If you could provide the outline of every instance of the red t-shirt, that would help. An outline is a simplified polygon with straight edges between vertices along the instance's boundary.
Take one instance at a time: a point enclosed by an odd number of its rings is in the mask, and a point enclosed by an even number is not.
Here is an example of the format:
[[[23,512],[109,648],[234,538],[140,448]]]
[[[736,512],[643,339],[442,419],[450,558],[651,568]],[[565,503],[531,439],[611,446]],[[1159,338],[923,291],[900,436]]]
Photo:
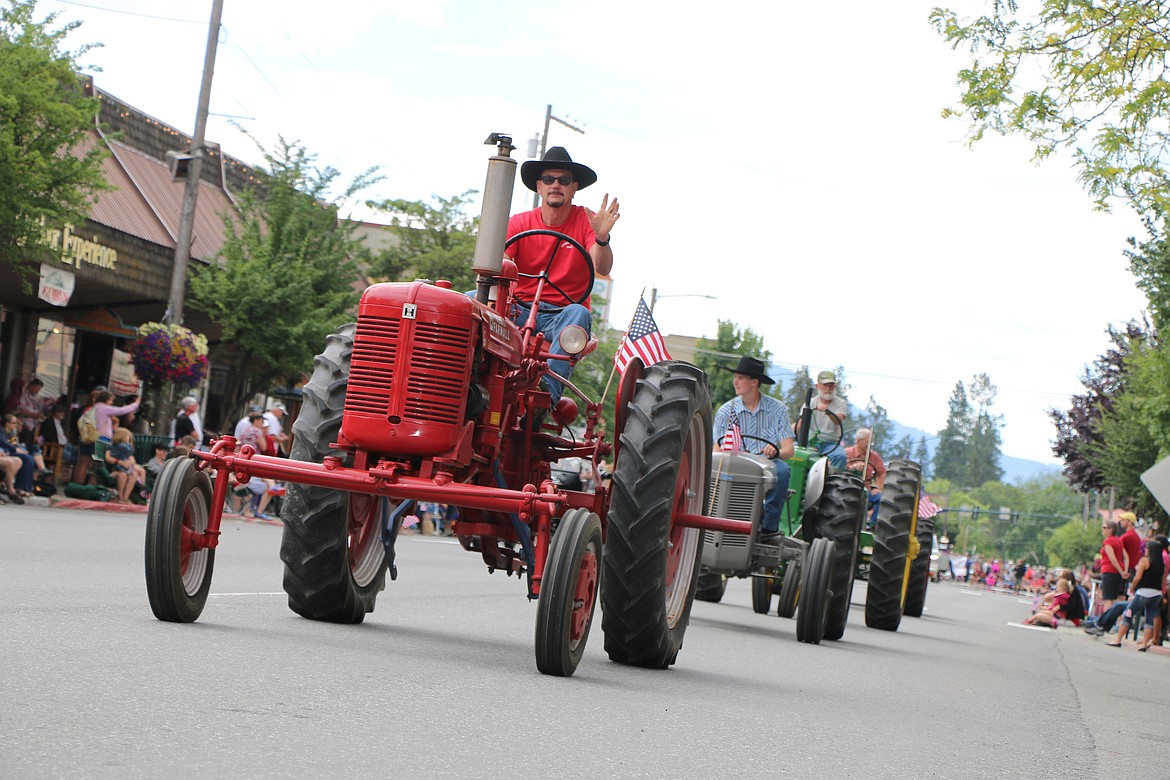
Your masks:
[[[1125,549],[1121,537],[1109,536],[1104,541],[1101,551],[1101,573],[1109,573],[1122,574],[1113,564],[1106,552],[1106,547],[1111,547],[1113,550],[1119,565],[1124,564],[1124,559]]]
[[[1136,568],[1138,562],[1142,556],[1142,540],[1138,533],[1132,529],[1128,529],[1120,538],[1125,550],[1129,555],[1129,567],[1131,571]],[[1119,561],[1122,556],[1119,555]]]
[[[538,274],[543,273],[556,246],[556,257],[549,275],[551,281],[573,299],[567,299],[546,283],[542,301],[558,306],[573,302],[588,292],[589,276],[588,267],[578,251],[569,242],[558,242],[553,236],[535,236],[521,240],[507,249],[506,254],[514,260],[520,274]],[[528,230],[544,229],[557,231],[575,239],[588,251],[595,245],[596,239],[586,210],[579,206],[572,206],[568,220],[559,225],[551,226],[544,223],[540,208],[514,215],[509,220],[507,238]],[[535,296],[538,279],[520,277],[515,291],[516,297],[530,302]],[[590,302],[587,297],[583,304],[590,309]]]

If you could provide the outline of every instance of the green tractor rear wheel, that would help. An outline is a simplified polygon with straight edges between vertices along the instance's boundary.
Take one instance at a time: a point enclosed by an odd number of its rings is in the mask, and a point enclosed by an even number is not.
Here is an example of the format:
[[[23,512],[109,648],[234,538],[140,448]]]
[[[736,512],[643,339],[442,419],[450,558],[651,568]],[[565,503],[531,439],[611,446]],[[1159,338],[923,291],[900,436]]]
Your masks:
[[[909,558],[911,535],[917,512],[917,503],[921,477],[920,467],[911,460],[895,460],[889,465],[875,529],[865,612],[866,625],[880,630],[896,631],[900,623],[909,581]]]

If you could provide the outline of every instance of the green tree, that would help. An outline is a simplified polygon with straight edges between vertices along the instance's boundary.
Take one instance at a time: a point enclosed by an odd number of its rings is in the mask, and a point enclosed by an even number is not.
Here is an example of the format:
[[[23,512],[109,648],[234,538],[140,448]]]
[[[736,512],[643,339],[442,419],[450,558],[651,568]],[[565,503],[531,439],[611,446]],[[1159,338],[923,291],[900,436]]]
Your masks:
[[[98,99],[87,96],[85,84],[77,74],[76,58],[92,47],[82,46],[74,53],[62,49],[63,39],[81,23],[75,22],[53,29],[57,13],[36,20],[35,0],[10,0],[0,7],[0,261],[10,265],[46,257],[45,228],[84,221],[98,192],[110,188],[102,176],[101,161],[107,153],[101,145],[84,145],[85,136],[94,126],[100,108]]]
[[[937,478],[954,482],[961,485],[967,485],[966,479],[967,473],[964,449],[965,434],[971,426],[972,412],[964,383],[960,380],[956,384],[948,403],[948,415],[945,427],[937,433],[940,440],[934,456],[933,472]]]
[[[886,408],[877,403],[872,394],[865,409],[861,411],[855,425],[851,427],[855,430],[862,427],[869,428],[873,433],[874,448],[881,451],[892,441],[894,424],[889,418]]]
[[[913,438],[910,434],[906,434],[891,445],[882,445],[879,450],[887,462],[894,459],[906,459],[911,458],[912,449],[914,445]],[[925,472],[922,478],[926,479]]]
[[[922,471],[923,479],[928,480],[932,476],[930,460],[925,437],[919,437],[918,443],[915,447],[912,455],[908,455],[911,459],[920,464]]]
[[[740,328],[731,321],[719,320],[716,338],[712,340],[702,338],[697,342],[696,365],[707,373],[711,388],[712,401],[716,408],[734,396],[733,375],[731,370],[736,366],[740,357],[745,355],[759,358],[766,365],[770,364],[772,353],[764,348],[763,338],[748,328]],[[765,385],[761,390],[768,392],[769,388]],[[771,392],[776,393],[778,388],[772,387]]]
[[[975,487],[990,481],[998,481],[1003,472],[999,466],[1002,418],[991,411],[997,390],[986,373],[973,376],[969,389],[962,381],[958,382],[948,403],[949,409],[946,425],[939,433],[940,442],[934,458],[934,472],[937,476],[967,487]]]
[[[1139,3],[1132,0],[1040,0],[1021,11],[1016,0],[997,0],[988,14],[963,20],[952,10],[936,7],[929,16],[934,27],[954,48],[967,47],[975,59],[957,75],[962,91],[958,106],[946,109],[944,115],[970,119],[969,140],[974,144],[988,132],[1023,135],[1034,145],[1035,159],[1043,159],[1059,148],[1071,149],[1080,179],[1101,209],[1114,197],[1125,198],[1139,214],[1163,213],[1170,204],[1167,145],[1170,134],[1170,81],[1167,77],[1167,56],[1170,51],[1170,3],[1160,0]]]
[[[219,262],[192,267],[190,306],[211,316],[223,329],[223,342],[213,349],[213,362],[229,366],[226,401],[216,425],[230,424],[251,395],[307,371],[328,334],[353,317],[358,295],[353,286],[358,277],[355,260],[364,258],[364,247],[353,235],[356,224],[339,218],[336,203],[327,197],[339,173],[333,169],[318,170],[312,167],[313,158],[303,147],[280,140],[276,151],[264,153],[270,172],[262,176],[261,190],[240,193],[239,225],[225,215],[226,239]],[[336,199],[346,200],[368,184],[371,172],[365,173]]]
[[[1101,546],[1101,536],[1096,523],[1091,523],[1087,529],[1079,520],[1070,520],[1054,530],[1048,538],[1046,547],[1047,557],[1046,563],[1053,566],[1074,567],[1083,564],[1091,564]]]
[[[998,481],[1004,473],[999,464],[1002,439],[1000,433],[1003,423],[1002,416],[994,415],[991,410],[998,391],[986,373],[979,373],[974,376],[969,387],[969,397],[972,402],[974,414],[973,424],[967,435],[967,458],[968,466],[967,485],[980,485],[990,481]]]
[[[805,405],[810,391],[815,393],[815,383],[810,374],[809,367],[805,365],[800,367],[795,373],[792,385],[784,390],[780,399],[785,405],[789,412],[790,417],[794,425],[799,420],[801,412]]]
[[[1155,518],[1160,524],[1167,517],[1165,512],[1140,480],[1140,474],[1165,457],[1170,456],[1170,433],[1165,426],[1170,425],[1170,398],[1166,389],[1170,384],[1170,355],[1164,345],[1146,342],[1132,342],[1126,364],[1127,374],[1124,388],[1113,400],[1112,407],[1101,415],[1096,425],[1101,437],[1101,443],[1090,450],[1090,457],[1100,469],[1106,484],[1116,487],[1124,505],[1130,505],[1143,516]]]
[[[475,284],[475,277],[471,269],[475,246],[478,218],[469,217],[464,209],[478,191],[470,190],[447,199],[433,196],[438,205],[433,206],[423,202],[391,199],[376,202],[368,200],[367,205],[391,215],[391,224],[399,229],[395,231],[401,243],[383,251],[372,260],[371,267],[373,274],[392,281],[409,280],[418,278],[451,280],[456,290],[471,290]]]

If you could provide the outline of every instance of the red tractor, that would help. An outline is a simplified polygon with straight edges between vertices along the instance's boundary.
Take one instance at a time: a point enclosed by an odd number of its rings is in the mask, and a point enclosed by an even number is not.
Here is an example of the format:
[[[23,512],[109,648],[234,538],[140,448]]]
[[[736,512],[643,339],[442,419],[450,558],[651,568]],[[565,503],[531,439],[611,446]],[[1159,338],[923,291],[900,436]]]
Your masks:
[[[356,323],[330,336],[306,386],[290,459],[263,456],[225,435],[208,451],[169,461],[159,476],[148,510],[145,557],[148,598],[157,619],[187,623],[199,618],[208,596],[230,474],[242,481],[257,477],[288,482],[281,553],[289,607],[308,619],[359,624],[373,608],[387,576],[396,578],[395,545],[403,520],[417,501],[452,504],[461,510],[453,532],[464,549],[480,556],[489,569],[526,578],[528,598],[537,600],[535,655],[540,672],[568,677],[576,670],[586,644],[599,591],[607,654],[619,663],[661,668],[674,664],[688,623],[700,562],[704,530],[750,533],[750,523],[705,516],[712,451],[710,397],[704,372],[674,360],[646,367],[634,360],[619,383],[614,444],[600,434],[601,407],[566,380],[566,394],[554,406],[540,384],[551,356],[545,334],[535,330],[535,313],[522,326],[512,322],[517,265],[502,256],[515,170],[510,137],[494,133],[485,143],[499,147],[489,166],[475,260],[477,288],[473,298],[443,281],[375,284],[362,294]],[[614,460],[613,487],[587,492],[559,489],[550,477],[550,463],[573,456],[597,465],[610,456]],[[597,345],[580,327],[564,330],[559,343],[574,363]],[[557,254],[555,249],[537,286],[538,304]],[[575,261],[593,265],[584,247],[562,235],[577,251]],[[584,434],[571,433],[582,409],[570,395],[582,399]],[[538,231],[513,236],[510,245]]]

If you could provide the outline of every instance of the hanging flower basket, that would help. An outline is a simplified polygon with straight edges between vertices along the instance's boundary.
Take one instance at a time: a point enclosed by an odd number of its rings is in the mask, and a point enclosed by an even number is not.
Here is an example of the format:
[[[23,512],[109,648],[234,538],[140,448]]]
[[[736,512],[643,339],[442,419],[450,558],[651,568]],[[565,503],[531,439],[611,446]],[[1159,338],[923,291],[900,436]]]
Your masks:
[[[195,386],[207,376],[209,368],[207,341],[205,337],[178,325],[167,325],[149,321],[138,328],[138,337],[130,347],[130,361],[134,366],[138,378],[148,383],[160,383],[170,381],[180,385]]]

